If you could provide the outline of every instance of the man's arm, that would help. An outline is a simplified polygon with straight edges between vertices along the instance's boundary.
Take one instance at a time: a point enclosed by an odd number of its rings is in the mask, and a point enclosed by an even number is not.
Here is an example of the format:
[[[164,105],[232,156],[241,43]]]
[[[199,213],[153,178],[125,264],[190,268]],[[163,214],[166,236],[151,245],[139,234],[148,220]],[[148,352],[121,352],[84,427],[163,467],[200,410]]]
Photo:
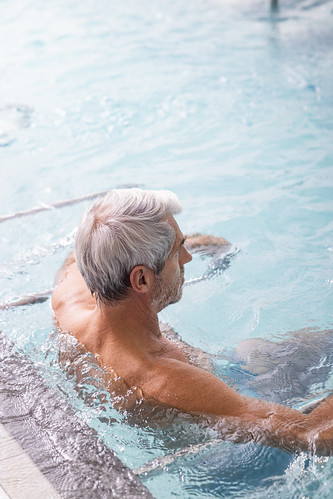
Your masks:
[[[183,411],[204,415],[213,416],[218,428],[226,438],[239,442],[252,440],[261,444],[279,447],[293,451],[298,450],[311,451],[315,450],[320,454],[333,454],[333,400],[331,396],[309,414],[304,414],[298,411],[278,404],[262,401],[254,398],[243,396],[233,390],[221,380],[208,372],[190,365],[171,359],[159,359],[151,365],[151,369],[146,369],[140,386],[145,396]]]
[[[191,253],[199,253],[207,255],[213,256],[222,252],[226,251],[231,245],[227,240],[222,237],[210,235],[204,235],[197,233],[186,236],[185,246],[187,250]]]

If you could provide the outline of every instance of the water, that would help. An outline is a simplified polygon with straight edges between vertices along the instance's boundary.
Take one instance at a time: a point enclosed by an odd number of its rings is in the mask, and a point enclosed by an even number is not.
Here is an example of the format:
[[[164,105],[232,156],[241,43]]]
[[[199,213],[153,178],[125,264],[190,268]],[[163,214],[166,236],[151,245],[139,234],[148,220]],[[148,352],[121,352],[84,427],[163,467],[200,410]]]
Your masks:
[[[69,1],[47,2],[18,0],[1,2],[0,41],[0,159],[1,177],[0,215],[129,183],[175,191],[185,207],[179,221],[183,231],[224,235],[239,251],[226,271],[210,279],[185,288],[183,301],[160,314],[188,342],[217,356],[217,371],[242,392],[268,397],[261,384],[252,385],[243,369],[224,354],[246,339],[259,338],[277,342],[290,338],[290,332],[307,329],[306,337],[332,329],[332,225],[332,120],[333,86],[332,1],[282,1],[279,10],[271,13],[267,1],[238,2],[210,0],[141,2]],[[128,466],[137,471],[158,457],[176,454],[167,463],[140,476],[156,497],[263,497],[329,497],[333,490],[332,459],[297,456],[255,446],[219,442],[217,433],[170,411],[171,425],[161,425],[159,414],[150,415],[150,425],[114,410],[99,394],[103,389],[88,384],[85,402],[78,398],[73,380],[67,380],[57,364],[50,303],[0,312],[1,327],[34,361],[51,384],[58,385],[84,419],[94,426]],[[52,287],[54,276],[70,247],[84,203],[1,223],[0,302],[11,300],[27,292],[38,292]],[[323,376],[319,374],[311,385],[294,395],[286,392],[285,402],[293,406],[333,388],[331,359]],[[201,276],[210,261],[195,257],[187,270],[186,279]],[[317,341],[312,348],[321,353]]]

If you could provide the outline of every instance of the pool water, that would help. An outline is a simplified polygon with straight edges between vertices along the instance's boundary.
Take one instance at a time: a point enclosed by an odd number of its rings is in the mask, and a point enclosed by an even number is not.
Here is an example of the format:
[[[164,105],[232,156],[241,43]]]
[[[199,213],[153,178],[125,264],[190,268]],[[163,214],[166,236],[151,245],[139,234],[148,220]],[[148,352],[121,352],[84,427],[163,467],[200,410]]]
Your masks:
[[[170,323],[185,341],[214,355],[216,373],[242,392],[266,398],[270,396],[295,407],[332,389],[333,205],[332,201],[333,1],[280,1],[280,8],[271,12],[268,1],[195,0],[190,3],[180,0],[75,2],[68,0],[53,2],[9,0],[1,2],[0,39],[0,158],[1,178],[0,215],[129,183],[149,188],[170,189],[178,194],[185,211],[177,218],[183,231],[220,234],[232,242],[235,255],[227,269],[217,271],[213,277],[185,287],[183,300],[161,312],[161,319]],[[250,444],[238,445],[221,441],[216,430],[174,412],[132,415],[115,411],[101,383],[87,379],[79,398],[74,379],[67,379],[57,362],[57,341],[49,302],[0,312],[0,328],[34,361],[50,384],[57,386],[63,395],[139,477],[157,498],[182,497],[331,497],[333,489],[332,459],[295,455]],[[55,274],[73,243],[74,231],[86,202],[1,223],[0,303],[52,287]],[[274,355],[257,358],[249,371],[235,359],[235,350],[243,341],[258,338],[281,345],[291,346],[282,361],[294,368],[272,386],[269,380],[276,366]],[[204,274],[213,260],[196,256],[186,270],[187,281]],[[309,372],[301,388],[296,390],[297,380]],[[291,342],[298,330],[305,340]],[[315,360],[306,352],[319,352]]]

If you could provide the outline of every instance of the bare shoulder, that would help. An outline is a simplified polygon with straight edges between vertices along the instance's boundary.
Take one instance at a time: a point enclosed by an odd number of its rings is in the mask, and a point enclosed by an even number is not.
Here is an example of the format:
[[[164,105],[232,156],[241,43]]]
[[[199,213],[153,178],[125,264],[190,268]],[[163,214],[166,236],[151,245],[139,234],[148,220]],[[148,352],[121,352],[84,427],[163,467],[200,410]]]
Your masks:
[[[237,415],[243,404],[243,397],[233,390],[225,383],[214,375],[198,367],[174,359],[166,358],[154,359],[150,366],[147,366],[142,377],[140,386],[146,398],[151,398],[186,412],[191,412],[203,414],[228,415]]]
[[[83,278],[78,269],[75,259],[67,263],[66,270],[61,279],[56,286],[52,296],[52,306],[56,319],[59,320],[64,314],[68,314],[76,312],[79,313],[84,310],[88,310],[95,306],[95,301],[88,289]]]

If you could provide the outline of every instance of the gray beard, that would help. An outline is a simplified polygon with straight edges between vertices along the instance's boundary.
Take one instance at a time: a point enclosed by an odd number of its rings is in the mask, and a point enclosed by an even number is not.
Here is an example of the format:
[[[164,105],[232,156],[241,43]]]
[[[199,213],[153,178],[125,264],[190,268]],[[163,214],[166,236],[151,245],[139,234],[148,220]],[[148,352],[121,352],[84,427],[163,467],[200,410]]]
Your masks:
[[[157,308],[159,312],[166,307],[171,304],[177,303],[181,299],[182,295],[182,291],[184,279],[184,270],[182,270],[180,279],[177,285],[170,285],[166,288],[163,277],[159,275],[156,276],[155,281],[154,295],[152,301],[152,302]]]

